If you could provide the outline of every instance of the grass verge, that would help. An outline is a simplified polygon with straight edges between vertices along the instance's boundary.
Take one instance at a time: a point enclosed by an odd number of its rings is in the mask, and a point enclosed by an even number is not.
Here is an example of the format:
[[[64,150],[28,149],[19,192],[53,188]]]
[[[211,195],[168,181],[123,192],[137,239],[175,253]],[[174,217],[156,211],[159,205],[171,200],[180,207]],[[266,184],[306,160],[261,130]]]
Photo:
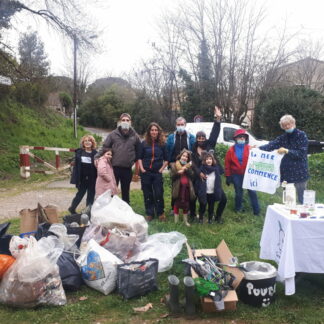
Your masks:
[[[113,294],[106,296],[85,286],[80,291],[73,293],[67,293],[68,302],[66,306],[60,307],[41,307],[33,310],[25,309],[15,309],[0,305],[0,323],[113,323],[186,323],[185,318],[162,318],[168,312],[161,299],[168,291],[167,276],[174,273],[182,279],[184,270],[181,260],[187,257],[186,249],[184,248],[174,261],[172,269],[158,275],[159,290],[141,298],[125,301],[120,296]],[[240,262],[254,260],[258,260],[260,239],[267,205],[281,201],[280,191],[276,195],[259,194],[260,203],[262,211],[259,217],[254,216],[248,207],[245,214],[237,214],[233,212],[234,191],[232,187],[225,187],[228,200],[228,205],[224,213],[224,224],[202,225],[195,224],[188,228],[181,223],[175,224],[170,216],[165,224],[154,220],[149,224],[149,233],[178,231],[186,235],[190,245],[195,248],[215,248],[221,240],[225,239],[233,254],[239,258]],[[200,312],[192,323],[289,323],[322,323],[324,316],[324,275],[309,274],[301,277],[297,284],[297,293],[292,296],[285,296],[283,284],[278,283],[277,288],[277,301],[267,308],[257,309],[239,302],[235,312],[226,312],[211,314],[205,314]],[[132,208],[138,213],[144,215],[143,197],[141,190],[132,190],[131,195]],[[315,188],[311,182],[308,188],[317,190],[317,201],[324,202],[324,186],[317,181]],[[149,302],[153,304],[153,309],[145,313],[133,313],[133,307],[145,306]],[[169,211],[170,201],[169,179],[165,178],[166,211]],[[19,229],[19,219],[14,219],[9,232],[18,233]],[[87,300],[78,300],[83,296],[87,296]],[[183,296],[183,289],[180,295]]]

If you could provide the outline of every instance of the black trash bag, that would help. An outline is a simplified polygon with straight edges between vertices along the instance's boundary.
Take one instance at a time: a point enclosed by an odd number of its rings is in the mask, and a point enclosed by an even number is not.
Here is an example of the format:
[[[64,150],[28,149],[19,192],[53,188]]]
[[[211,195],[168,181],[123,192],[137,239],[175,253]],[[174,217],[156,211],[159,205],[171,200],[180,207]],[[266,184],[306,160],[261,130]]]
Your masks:
[[[63,216],[63,221],[64,225],[68,226],[70,224],[75,222],[80,225],[81,225],[81,216],[85,214],[86,215],[88,216],[88,222],[90,221],[91,217],[90,212],[85,212],[81,214],[75,214],[67,215]]]
[[[79,227],[75,227],[67,225],[66,224],[67,230],[67,234],[74,234],[79,235],[79,239],[75,243],[78,248],[80,247],[81,241],[82,238],[86,228],[87,228],[87,226]]]
[[[35,235],[36,240],[40,240],[43,237],[48,237],[50,235],[56,235],[49,231],[49,229],[52,224],[48,223],[43,223],[39,224],[36,232]]]
[[[75,222],[80,225],[81,215],[82,214],[73,214],[69,215],[63,216],[63,222],[65,226],[67,226],[74,222]]]
[[[70,291],[75,291],[79,290],[83,282],[79,266],[77,264],[74,258],[74,254],[69,252],[63,252],[59,258],[57,262],[57,264],[59,268],[59,273],[61,278],[62,284],[64,289]],[[75,255],[75,259],[76,258],[80,255]]]
[[[0,224],[0,254],[10,255],[11,257],[11,253],[9,249],[9,244],[11,239],[13,235],[7,234],[6,233],[11,223],[9,222],[4,223]]]
[[[150,259],[137,262],[134,262],[117,265],[117,290],[120,295],[126,299],[129,299],[135,297],[143,296],[150,292],[158,289],[157,281],[158,263],[157,259],[150,258]]]

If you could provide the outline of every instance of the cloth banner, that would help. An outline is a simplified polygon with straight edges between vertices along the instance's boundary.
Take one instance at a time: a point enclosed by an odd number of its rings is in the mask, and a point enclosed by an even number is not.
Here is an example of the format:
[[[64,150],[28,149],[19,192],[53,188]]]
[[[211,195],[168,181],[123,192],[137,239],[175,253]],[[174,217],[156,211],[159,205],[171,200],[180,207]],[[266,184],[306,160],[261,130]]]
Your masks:
[[[276,190],[280,185],[280,167],[281,161],[284,155],[283,154],[279,154],[275,151],[269,152],[260,150],[256,148],[250,150],[246,171],[245,169],[243,184],[243,188],[253,190],[259,191],[271,194],[275,194]]]

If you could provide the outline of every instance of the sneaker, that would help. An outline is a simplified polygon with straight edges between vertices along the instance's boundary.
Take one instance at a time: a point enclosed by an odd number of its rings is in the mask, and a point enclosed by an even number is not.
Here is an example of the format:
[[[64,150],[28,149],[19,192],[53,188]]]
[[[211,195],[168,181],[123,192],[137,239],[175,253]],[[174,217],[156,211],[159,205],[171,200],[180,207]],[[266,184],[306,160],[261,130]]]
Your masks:
[[[199,221],[199,225],[200,223],[202,226],[203,222],[203,219],[199,219],[198,223]]]
[[[215,218],[216,223],[218,224],[222,224],[225,222],[220,218]]]
[[[212,224],[212,219],[208,219],[208,224]]]

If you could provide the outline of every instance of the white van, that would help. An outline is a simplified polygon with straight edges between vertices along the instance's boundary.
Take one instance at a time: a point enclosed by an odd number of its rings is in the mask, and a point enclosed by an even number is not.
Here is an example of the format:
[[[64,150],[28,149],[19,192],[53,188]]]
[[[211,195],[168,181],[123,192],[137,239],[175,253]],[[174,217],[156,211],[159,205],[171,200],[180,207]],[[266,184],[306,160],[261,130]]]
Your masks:
[[[234,144],[233,136],[236,130],[242,128],[239,126],[234,124],[228,123],[221,123],[221,128],[217,143],[221,143],[230,146]],[[186,130],[187,130],[195,136],[197,132],[202,130],[206,133],[207,139],[209,136],[213,126],[213,122],[201,122],[199,123],[187,123],[186,126]],[[252,145],[260,146],[266,144],[268,144],[268,141],[262,140],[258,140],[252,135],[248,132],[247,132],[249,136],[249,144]]]

